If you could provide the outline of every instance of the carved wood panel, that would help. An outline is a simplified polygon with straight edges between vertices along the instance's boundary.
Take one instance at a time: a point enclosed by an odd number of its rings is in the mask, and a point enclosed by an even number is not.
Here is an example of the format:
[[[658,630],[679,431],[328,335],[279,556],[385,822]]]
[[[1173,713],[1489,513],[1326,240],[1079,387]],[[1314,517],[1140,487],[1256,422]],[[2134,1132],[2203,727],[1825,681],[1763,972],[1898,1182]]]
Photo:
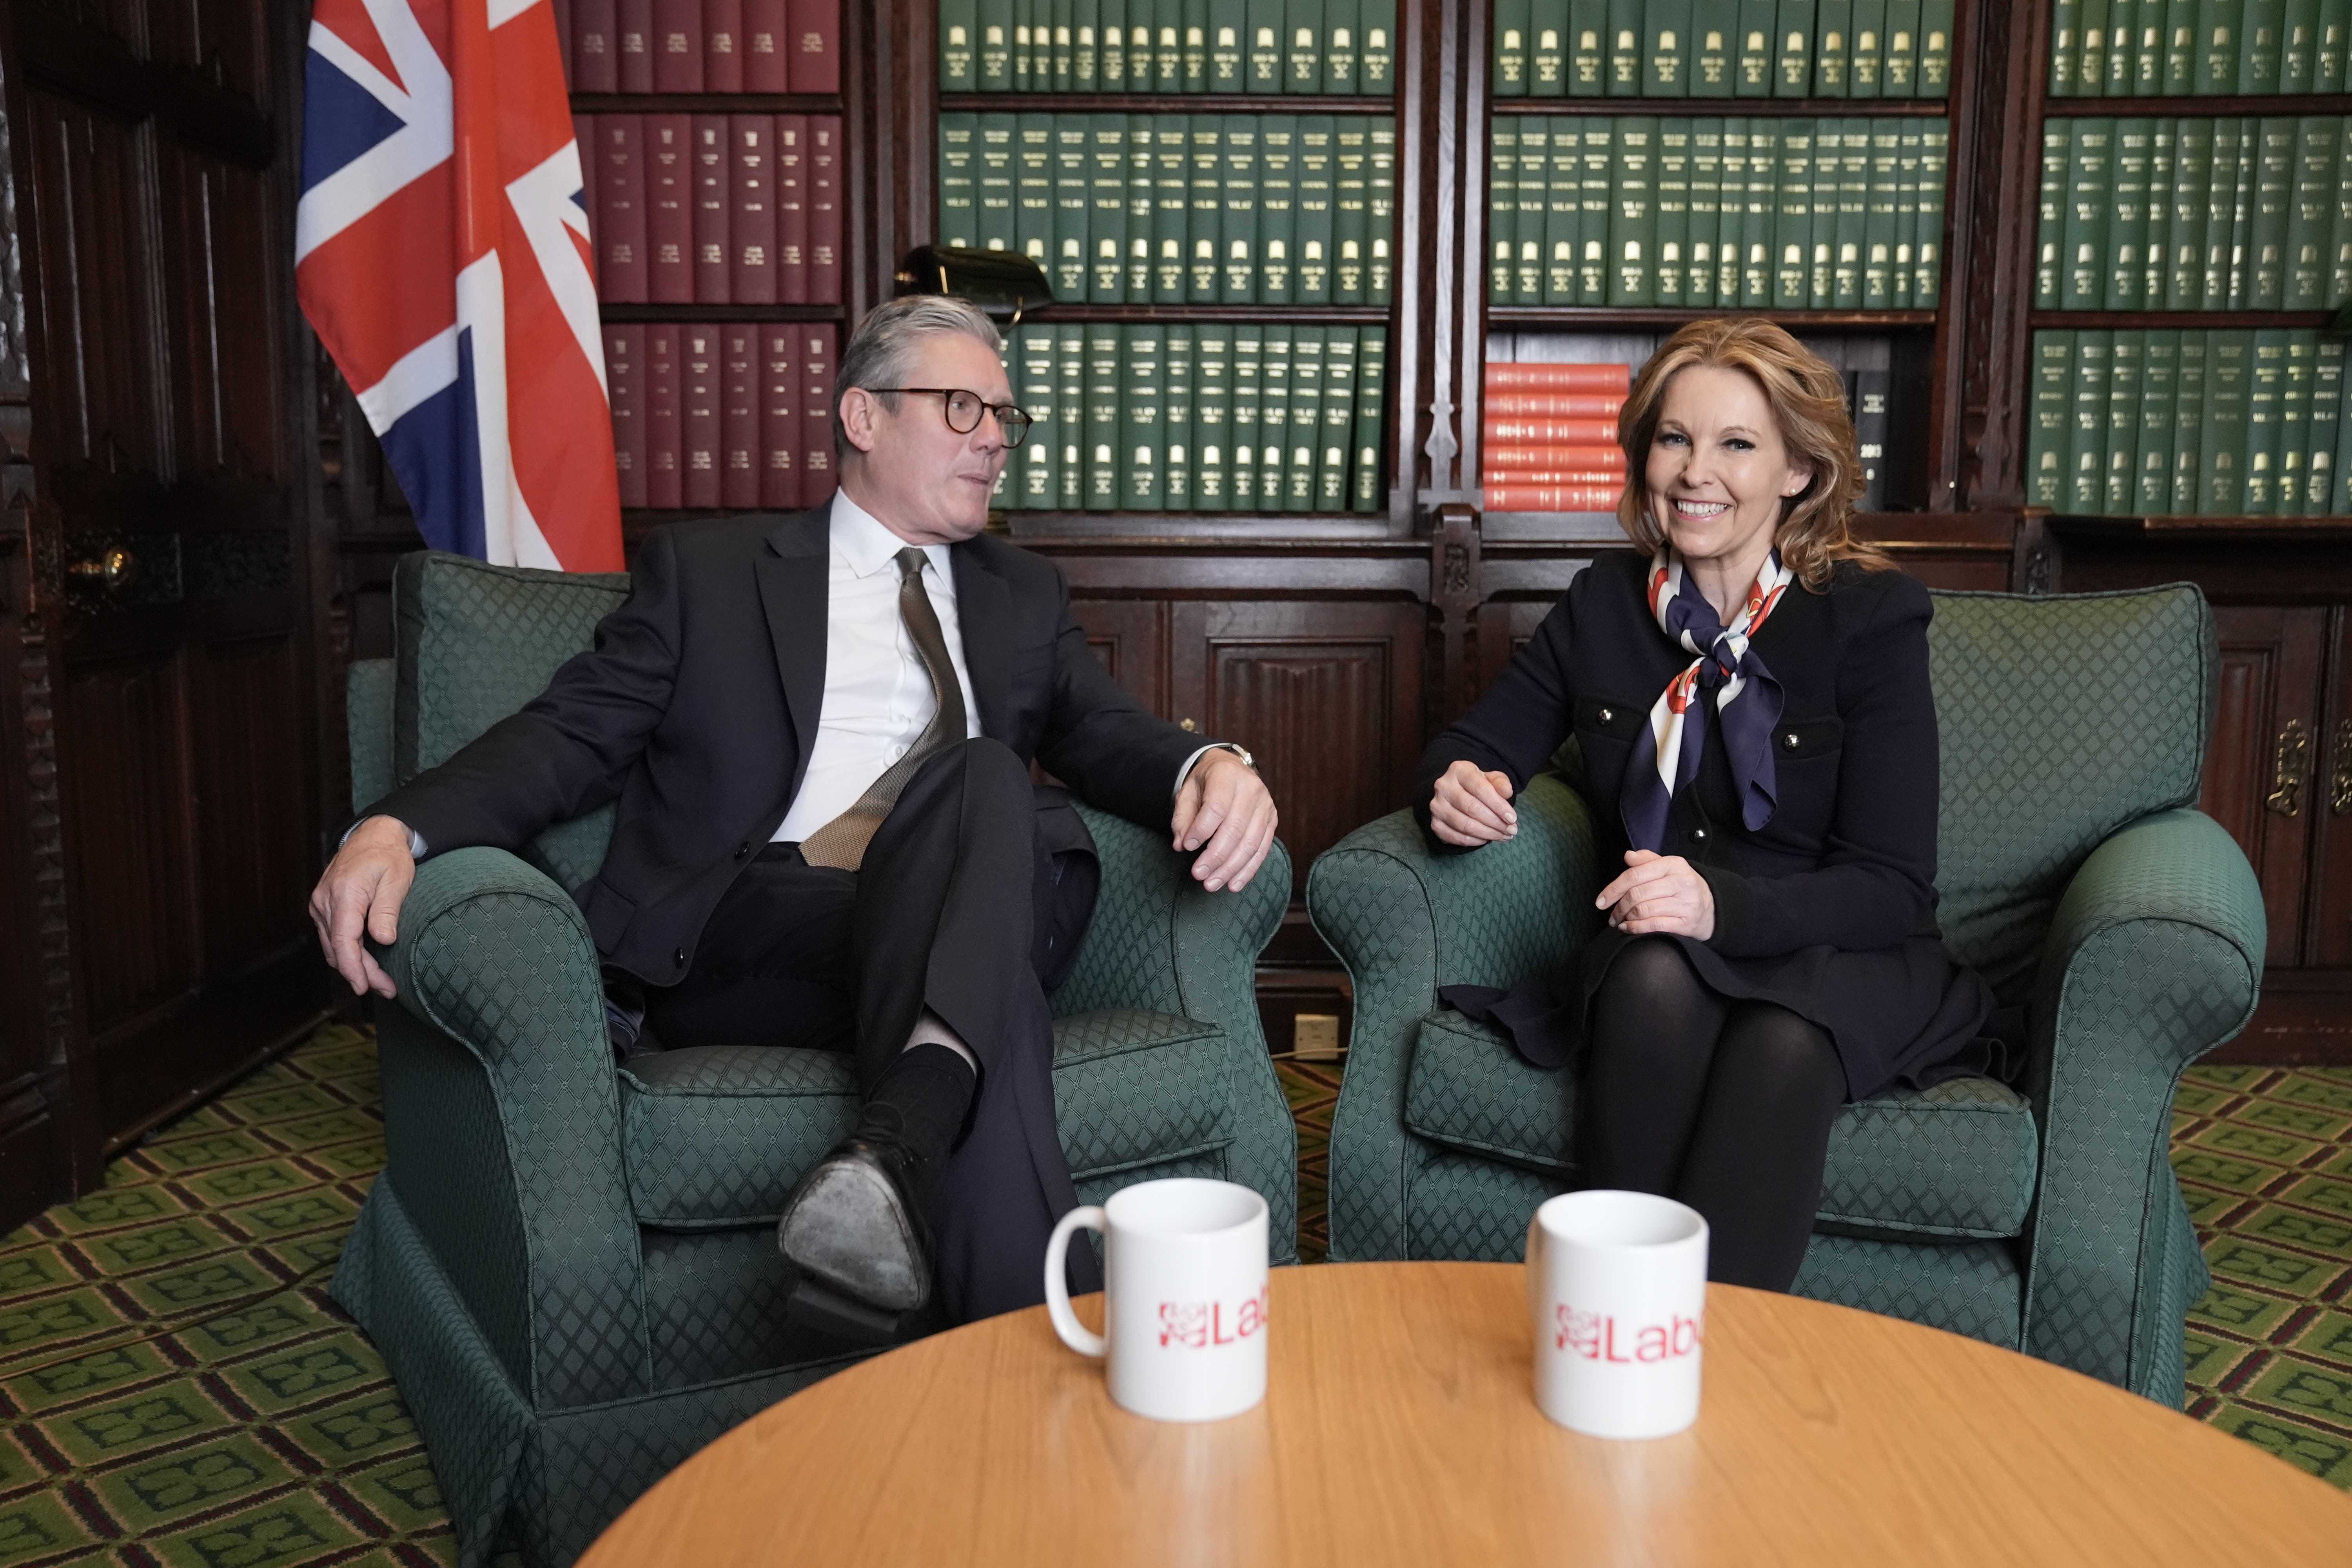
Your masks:
[[[213,471],[263,482],[278,477],[281,423],[279,302],[268,290],[238,286],[237,280],[266,277],[273,246],[280,243],[266,174],[180,147],[166,153],[163,224],[173,384],[171,404],[177,472],[191,477]]]
[[[298,771],[288,766],[282,746],[295,724],[297,662],[291,636],[278,634],[212,644],[189,663],[190,712],[203,716],[205,734],[194,751],[193,807],[204,962],[215,973],[240,967],[271,945],[302,942],[308,931],[304,902],[317,868]]]
[[[2325,782],[2318,776],[2326,742],[2318,732],[2327,612],[2322,608],[2225,605],[2215,608],[2221,647],[2220,697],[2199,805],[2231,832],[2252,863],[2261,881],[2269,929],[2269,966],[2288,967],[2305,963],[2303,908],[2313,823],[2326,807]]]
[[[1071,610],[1087,631],[1089,647],[1127,693],[1159,717],[1171,717],[1168,706],[1169,605],[1166,601],[1112,599],[1073,599]]]
[[[2305,957],[2312,966],[2352,969],[2352,627],[2345,607],[2330,609],[2326,655],[2328,679],[2322,721],[2312,741],[2310,782],[2305,805],[2315,841]]]

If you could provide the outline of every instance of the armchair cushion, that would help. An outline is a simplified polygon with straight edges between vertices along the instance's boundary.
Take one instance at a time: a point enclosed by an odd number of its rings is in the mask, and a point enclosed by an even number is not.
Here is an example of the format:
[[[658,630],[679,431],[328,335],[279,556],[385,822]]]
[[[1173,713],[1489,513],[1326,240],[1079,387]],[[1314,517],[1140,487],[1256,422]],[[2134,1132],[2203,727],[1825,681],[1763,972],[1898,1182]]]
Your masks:
[[[2021,1235],[2034,1194],[2039,1146],[2031,1106],[2018,1094],[1991,1080],[1962,1077],[1922,1091],[1900,1089],[1845,1107],[1833,1125],[1818,1225],[1847,1234],[1922,1238],[1994,1239]],[[1404,1121],[1409,1131],[1446,1148],[1505,1162],[1557,1180],[1571,1175],[1576,1088],[1574,1071],[1549,1072],[1528,1065],[1496,1031],[1450,1011],[1439,1010],[1422,1019],[1406,1084]]]

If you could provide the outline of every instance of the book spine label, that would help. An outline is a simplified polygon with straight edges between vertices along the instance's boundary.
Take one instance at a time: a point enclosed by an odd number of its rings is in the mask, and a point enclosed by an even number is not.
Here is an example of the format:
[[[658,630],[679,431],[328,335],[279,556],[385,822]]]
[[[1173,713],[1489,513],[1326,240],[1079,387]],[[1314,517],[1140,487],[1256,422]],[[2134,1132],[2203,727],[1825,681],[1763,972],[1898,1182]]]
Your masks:
[[[2026,492],[2032,505],[2063,510],[2067,507],[2072,418],[2072,381],[2074,333],[2069,331],[2047,331],[2034,333],[2033,384],[2026,458]]]
[[[1850,97],[1850,71],[1853,28],[1853,0],[1818,0],[1812,68],[1811,96],[1820,99],[1841,99]]]
[[[940,89],[946,92],[978,91],[980,79],[977,69],[977,7],[974,0],[940,0],[938,26],[940,43]],[[765,5],[775,14],[779,36],[784,33],[785,9],[782,0],[749,0],[751,5]],[[774,50],[777,72],[788,82],[787,55],[780,48]],[[764,86],[755,90],[789,90],[785,88]],[[759,56],[755,40],[753,59]]]
[[[1811,160],[1809,237],[1806,253],[1807,308],[1821,310],[1831,309],[1833,300],[1838,171],[1842,142],[1841,121],[1822,120],[1814,121],[1814,147]]]
[[[1295,116],[1262,116],[1258,122],[1258,303],[1286,304],[1294,302],[1297,226],[1297,125]]]
[[[1364,303],[1368,265],[1370,142],[1370,122],[1362,117],[1341,117],[1335,121],[1334,241],[1335,249],[1332,275],[1333,303],[1349,307]]]
[[[1549,136],[1552,121],[1529,116],[1520,121],[1518,139],[1518,171],[1515,184],[1517,210],[1516,225],[1515,291],[1521,303],[1538,303],[1543,300],[1547,184],[1549,158]]]
[[[2315,335],[2305,331],[2284,332],[2284,363],[2279,404],[2279,424],[2273,515],[2292,516],[2303,514],[2312,415],[2313,379],[2316,343]]]
[[[2323,515],[2329,510],[2335,489],[2334,456],[2339,441],[2344,384],[2345,344],[2341,338],[2322,335],[2313,342],[2313,375],[2304,492],[2300,510],[2306,515]]]
[[[1718,270],[1716,248],[1720,237],[1723,165],[1723,121],[1710,118],[1693,123],[1685,303],[1689,308],[1706,309],[1715,306]]]
[[[654,47],[652,90],[667,93],[693,93],[704,90],[701,0],[653,0],[650,10]]]
[[[1087,298],[1093,303],[1118,303],[1125,300],[1127,210],[1126,169],[1126,119],[1118,114],[1095,114],[1087,117],[1088,153],[1088,209],[1087,231],[1089,279]]]
[[[798,323],[769,323],[759,328],[761,409],[759,505],[771,510],[796,510],[800,505],[799,462],[804,433],[800,406],[802,378],[798,362]]]
[[[2247,379],[2245,453],[2241,512],[2250,515],[2268,515],[2275,510],[2279,479],[2286,332],[2276,329],[2263,329],[2252,333],[2252,349]]]
[[[2182,119],[2178,125],[2171,220],[2165,275],[2164,309],[2194,310],[2201,301],[2206,226],[2213,165],[2212,122],[2204,120]]]
[[[1493,96],[1499,99],[1528,96],[1528,39],[1531,10],[1528,0],[1498,0],[1493,12],[1491,78]]]
[[[1084,417],[1082,441],[1084,447],[1084,504],[1087,510],[1105,511],[1118,510],[1121,504],[1119,454],[1120,445],[1121,379],[1124,331],[1118,324],[1088,323],[1084,328]]]
[[[2243,331],[2214,331],[2208,333],[2206,416],[2200,442],[2203,457],[2199,512],[2207,515],[2241,515],[2245,512],[2243,464],[2247,437],[2248,397],[2253,353],[2253,332]]]
[[[2336,306],[2352,300],[2352,157],[2344,156],[2344,145],[2351,137],[2339,136],[2332,213],[2330,268],[2326,296],[2328,306]]]
[[[1289,511],[1314,510],[1321,420],[1324,329],[1318,327],[1295,327],[1290,330],[1289,431],[1285,442],[1283,510]]]
[[[1052,119],[1053,157],[1052,184],[1053,220],[1049,278],[1057,301],[1084,302],[1089,298],[1090,120],[1085,115],[1059,114]]]
[[[1885,0],[1854,0],[1849,71],[1849,97],[1859,99],[1877,99],[1883,95],[1885,47]]]
[[[1811,154],[1814,126],[1811,121],[1790,120],[1780,126],[1779,187],[1773,238],[1772,303],[1778,309],[1802,309],[1807,305],[1806,268],[1811,232]]]
[[[696,270],[693,258],[694,216],[692,118],[682,114],[656,114],[644,117],[644,145],[650,194],[648,219],[650,255],[648,279],[650,300],[664,303],[689,303],[695,300]]]
[[[1356,411],[1357,329],[1335,326],[1326,330],[1324,346],[1324,384],[1317,471],[1316,511],[1339,512],[1350,510],[1352,500],[1349,473]]]
[[[2126,118],[2115,122],[2103,301],[2107,310],[2135,310],[2140,308],[2140,283],[2145,272],[2141,251],[2147,229],[2147,205],[2152,125],[2147,119]]]
[[[743,0],[703,0],[704,90],[711,92],[739,92],[744,90],[742,49]]]
[[[600,298],[610,302],[640,303],[648,299],[647,199],[644,178],[643,117],[627,114],[591,116],[592,146],[598,165],[594,203],[594,222],[599,263],[597,279]]]
[[[1260,499],[1257,478],[1263,438],[1263,353],[1265,327],[1251,324],[1234,327],[1232,414],[1233,446],[1229,464],[1229,487],[1234,510],[1257,508]]]
[[[1285,0],[1285,91],[1295,94],[1309,94],[1320,91],[1323,71],[1324,0]]]
[[[1136,323],[1126,326],[1122,342],[1118,460],[1120,505],[1124,510],[1155,511],[1164,509],[1164,492],[1160,470],[1161,354],[1164,330],[1157,323]]]
[[[2201,331],[2186,331],[2179,335],[2178,380],[2172,453],[2173,467],[2168,512],[2178,515],[2193,515],[2199,510],[2203,432],[2206,413],[2208,352],[2208,334]]]
[[[835,94],[840,92],[839,26],[839,0],[787,0],[788,59],[787,70],[790,92],[802,94]]]
[[[1773,97],[1800,98],[1810,96],[1812,81],[1811,54],[1814,42],[1816,5],[1813,0],[1780,0],[1777,9]]]
[[[1188,323],[1170,323],[1165,330],[1161,430],[1163,506],[1170,511],[1195,510],[1197,503],[1193,489],[1194,440],[1193,393],[1195,374],[1193,330]]]
[[[2318,38],[2314,65],[2314,92],[2340,93],[2346,90],[2347,39],[2352,39],[2352,14],[2340,5],[2323,5],[2318,22]]]
[[[1610,422],[1612,428],[1624,398],[1610,394],[1551,391],[1538,392],[1491,390],[1484,392],[1481,405],[1489,423],[1485,426],[1491,440],[1500,420],[1601,419]]]
[[[1528,38],[1528,96],[1554,98],[1566,96],[1566,49],[1563,30],[1557,25],[1538,25],[1533,26]],[[1559,18],[1556,14],[1546,20],[1556,23]]]
[[[1084,440],[1087,424],[1086,392],[1086,335],[1083,324],[1065,322],[1055,328],[1055,420],[1059,450],[1056,466],[1060,506],[1064,510],[1078,510],[1087,505],[1085,489],[1087,469]]]
[[[1953,0],[1921,0],[1917,51],[1917,94],[1921,98],[1944,99],[1950,95],[1956,6]],[[2148,52],[2144,57],[2149,63],[2148,81],[2153,82],[2154,30],[2148,30]]]
[[[832,496],[836,481],[833,433],[835,415],[834,388],[835,328],[832,323],[803,323],[799,329],[800,363],[803,431],[800,479],[800,498],[803,507],[818,505]]]
[[[691,509],[711,509],[722,504],[721,474],[721,358],[719,328],[707,324],[687,324],[680,329],[681,364],[682,505]]]
[[[642,94],[653,92],[655,47],[652,0],[615,0],[618,59],[617,74],[619,92]]]
[[[1234,116],[1226,121],[1222,144],[1223,207],[1220,228],[1221,299],[1226,304],[1247,304],[1255,302],[1257,287],[1258,173],[1259,139],[1255,120]]]
[[[837,305],[842,300],[844,209],[842,195],[842,120],[836,116],[809,116],[808,184],[809,242],[809,302]]]
[[[1656,135],[1653,206],[1655,220],[1654,275],[1654,298],[1660,306],[1681,307],[1686,304],[1687,251],[1690,228],[1689,199],[1691,121],[1679,118],[1660,121]]]
[[[1351,435],[1353,448],[1350,510],[1360,513],[1381,510],[1383,500],[1381,479],[1382,415],[1386,380],[1386,329],[1375,326],[1358,329],[1358,358],[1354,423]]]
[[[2288,310],[2319,310],[2326,306],[2333,267],[2331,235],[2335,213],[2338,153],[2345,121],[2340,116],[2308,116],[2297,121],[2294,170],[2286,231],[2284,305]]]
[[[2112,333],[2079,330],[2075,335],[2072,419],[2069,436],[2069,473],[2066,510],[2096,515],[2105,510],[2104,480],[2109,396],[2108,378]]]
[[[644,346],[646,328],[634,324],[607,324],[604,329],[606,381],[614,429],[619,503],[625,510],[646,507],[646,426],[644,377]]]
[[[1296,301],[1301,305],[1328,306],[1332,300],[1332,262],[1335,239],[1334,187],[1336,174],[1336,126],[1332,116],[1301,116],[1298,121]]]
[[[1489,510],[1558,513],[1614,512],[1621,492],[1620,487],[1584,486],[1580,487],[1497,486],[1486,486],[1486,499]]]
[[[729,303],[731,277],[730,235],[731,163],[727,116],[696,115],[691,125],[693,198],[692,234],[695,300],[698,303]]]
[[[1887,0],[1885,38],[1883,47],[1882,98],[1908,98],[1919,96],[1919,79],[1917,66],[1919,20],[1921,13],[1919,0]]]
[[[751,510],[759,505],[761,424],[759,330],[753,323],[737,323],[718,330],[720,342],[720,505]]]
[[[1655,223],[1652,206],[1657,121],[1647,117],[1622,117],[1615,121],[1612,168],[1612,209],[1608,232],[1609,303],[1614,306],[1647,306],[1655,303],[1654,275],[1652,266]]]
[[[729,291],[733,301],[741,304],[769,304],[776,301],[776,216],[773,198],[773,116],[741,113],[729,117],[728,131],[732,166],[730,190],[729,237],[732,260]]]
[[[1888,441],[1891,374],[1886,370],[1863,370],[1853,372],[1857,456],[1861,463],[1864,488],[1858,503],[1860,510],[1870,512],[1885,510],[1887,475],[1885,457]]]
[[[1208,51],[1209,91],[1221,94],[1237,94],[1246,90],[1246,7],[1244,0],[1210,0]],[[1091,90],[1091,79],[1079,90]]]
[[[2170,251],[2178,161],[2178,122],[2168,118],[2152,121],[2146,230],[2142,249],[2143,265],[2139,293],[2143,310],[2163,309]]]
[[[1521,391],[1548,394],[1575,394],[1613,395],[1621,400],[1631,389],[1631,365],[1616,363],[1488,363],[1484,369],[1482,387],[1488,393]]]
[[[1396,79],[1394,67],[1396,6],[1382,0],[1367,0],[1361,14],[1363,33],[1360,55],[1360,93],[1382,97],[1392,91]]]
[[[1605,96],[1635,98],[1643,95],[1641,36],[1643,30],[1645,0],[1607,0],[1605,28],[1602,41]]]
[[[2196,90],[2196,26],[2197,0],[2165,0],[2161,32],[2158,94],[2165,96],[2188,96]]]
[[[1202,324],[1196,329],[1194,342],[1194,376],[1192,404],[1193,437],[1192,492],[1195,510],[1211,512],[1231,510],[1230,462],[1234,436],[1232,419],[1232,327],[1219,324]]]
[[[1014,218],[1015,247],[1050,278],[1054,265],[1055,221],[1053,185],[1054,161],[1053,118],[1050,114],[1028,113],[1017,117],[1014,142],[1015,214]]]
[[[774,203],[776,216],[776,299],[781,303],[805,303],[810,300],[810,241],[808,199],[810,117],[786,114],[775,117],[772,138]],[[943,117],[942,236],[954,235],[948,244],[978,244],[972,204],[977,191],[972,174],[973,116]]]
[[[2283,309],[2285,275],[2285,251],[2295,163],[2296,120],[2275,116],[2258,121],[2259,164],[2255,186],[2255,205],[2251,240],[2251,285],[2246,306],[2256,310]]]
[[[616,0],[573,0],[572,17],[572,45],[569,78],[573,91],[583,93],[612,93],[619,90],[618,10]]]
[[[1734,97],[1769,97],[1773,95],[1775,29],[1777,26],[1777,0],[1738,0],[1738,16],[1734,57]]]
[[[2070,168],[2067,213],[2061,253],[2063,306],[2068,309],[2100,309],[2105,298],[2105,255],[2110,210],[2114,121],[2104,117],[2074,120],[2069,145]]]
[[[1734,95],[1738,10],[1737,0],[1693,0],[1690,43],[1691,53],[1690,92],[1692,97],[1719,99]]]
[[[1554,416],[1540,418],[1487,418],[1483,429],[1491,459],[1495,447],[1514,444],[1546,448],[1565,446],[1586,445],[1614,452],[1618,433],[1617,419],[1612,416],[1595,417]]]
[[[1685,98],[1692,95],[1689,65],[1691,47],[1692,0],[1648,0],[1643,23],[1643,88],[1645,95],[1657,98]]]
[[[1020,506],[1027,510],[1059,510],[1061,504],[1060,459],[1063,438],[1055,416],[1058,386],[1057,328],[1051,324],[1027,323],[1014,331],[1015,401],[1034,422],[1022,446],[1007,453],[1008,465],[1018,465],[1019,476],[1015,488]]]
[[[2143,515],[2159,515],[2168,511],[2175,429],[2179,334],[2176,331],[2148,331],[2143,336],[2134,492],[2128,510]]]
[[[1010,251],[1017,247],[1016,190],[1016,151],[1017,118],[1011,114],[986,113],[979,116],[977,149],[979,216],[977,228],[981,248]]]
[[[682,426],[681,332],[685,330],[673,323],[646,326],[644,343],[644,387],[646,506],[656,510],[682,506]]]
[[[2238,89],[2241,96],[2269,96],[2280,92],[2280,52],[2285,0],[2244,0]],[[2250,468],[2247,480],[2250,490],[2254,481]]]

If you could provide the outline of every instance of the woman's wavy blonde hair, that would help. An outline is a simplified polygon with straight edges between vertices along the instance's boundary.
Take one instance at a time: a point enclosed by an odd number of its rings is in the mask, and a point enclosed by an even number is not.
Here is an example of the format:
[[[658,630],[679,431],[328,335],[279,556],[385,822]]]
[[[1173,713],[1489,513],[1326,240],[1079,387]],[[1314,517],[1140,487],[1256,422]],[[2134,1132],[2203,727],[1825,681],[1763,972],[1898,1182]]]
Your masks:
[[[1772,412],[1793,466],[1809,468],[1813,476],[1806,489],[1785,501],[1776,540],[1781,561],[1810,591],[1823,591],[1838,561],[1852,560],[1871,570],[1891,570],[1895,563],[1884,552],[1855,539],[1851,529],[1854,505],[1864,488],[1857,442],[1839,373],[1776,324],[1760,317],[1728,317],[1691,322],[1674,334],[1644,364],[1619,414],[1619,437],[1629,468],[1617,511],[1627,536],[1646,553],[1654,554],[1664,543],[1664,531],[1650,510],[1645,467],[1668,384],[1678,372],[1692,366],[1719,366],[1744,372],[1760,387]]]

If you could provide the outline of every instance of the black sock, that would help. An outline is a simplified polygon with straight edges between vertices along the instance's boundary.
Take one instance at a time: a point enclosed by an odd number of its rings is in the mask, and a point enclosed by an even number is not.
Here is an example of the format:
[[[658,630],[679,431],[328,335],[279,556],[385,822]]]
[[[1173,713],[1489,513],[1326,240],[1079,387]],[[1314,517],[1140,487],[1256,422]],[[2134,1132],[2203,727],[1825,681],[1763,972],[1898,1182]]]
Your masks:
[[[975,1071],[961,1054],[944,1044],[927,1042],[903,1050],[889,1065],[866,1099],[864,1118],[893,1134],[920,1157],[927,1192],[920,1195],[927,1207],[963,1126],[978,1084]]]

